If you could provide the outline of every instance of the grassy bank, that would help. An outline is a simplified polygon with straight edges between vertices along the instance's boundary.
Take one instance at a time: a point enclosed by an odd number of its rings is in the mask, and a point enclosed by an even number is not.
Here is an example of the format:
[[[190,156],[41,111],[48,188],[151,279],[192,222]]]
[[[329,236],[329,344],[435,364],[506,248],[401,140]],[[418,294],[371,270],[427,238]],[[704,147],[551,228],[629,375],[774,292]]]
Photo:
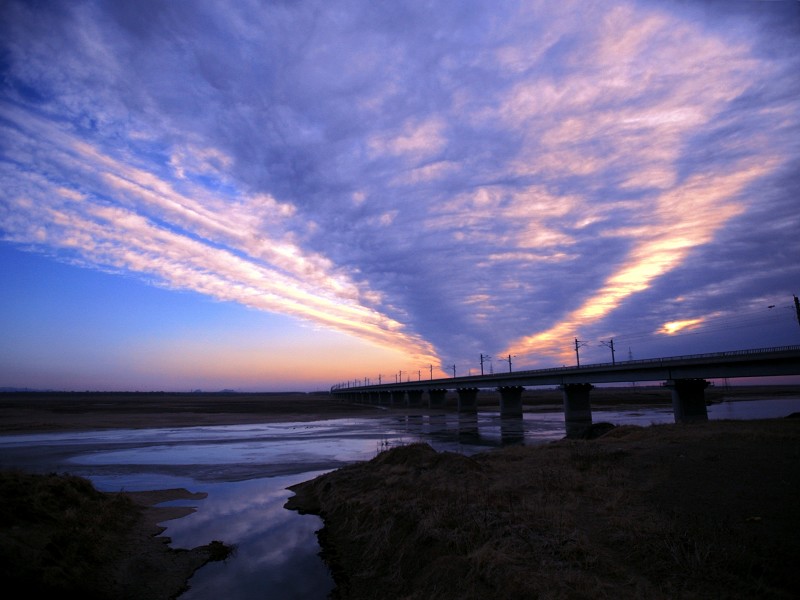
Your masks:
[[[99,493],[86,479],[67,475],[34,475],[16,471],[0,471],[0,579],[7,590],[16,590],[19,597],[160,600],[173,599],[184,590],[193,572],[211,560],[223,560],[231,549],[218,542],[190,550],[170,549],[167,538],[155,537],[164,530],[156,523],[185,513],[186,509],[177,510],[148,508],[148,504],[191,495],[181,490],[164,491],[154,494]]]
[[[618,427],[595,441],[564,440],[538,447],[513,447],[472,457],[436,452],[426,445],[412,445],[384,452],[369,462],[352,465],[296,486],[287,508],[322,515],[326,526],[320,533],[325,558],[333,568],[340,598],[474,599],[497,598],[794,598],[800,596],[795,564],[800,550],[800,418],[745,422],[719,421],[690,426]]]

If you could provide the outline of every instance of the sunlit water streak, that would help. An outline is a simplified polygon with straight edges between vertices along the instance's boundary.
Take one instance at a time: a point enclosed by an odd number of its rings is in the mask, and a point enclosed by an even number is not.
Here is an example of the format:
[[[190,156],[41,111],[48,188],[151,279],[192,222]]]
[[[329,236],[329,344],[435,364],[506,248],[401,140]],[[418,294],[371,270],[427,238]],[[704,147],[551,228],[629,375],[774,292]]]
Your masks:
[[[181,600],[208,600],[223,597],[235,600],[264,599],[325,599],[334,585],[320,557],[315,532],[323,525],[317,516],[303,515],[282,508],[291,494],[287,487],[356,461],[368,460],[384,449],[423,440],[438,450],[474,454],[507,444],[535,445],[564,437],[564,425],[562,412],[526,413],[522,421],[501,419],[498,412],[482,412],[477,415],[441,415],[383,416],[366,419],[340,419],[315,422],[29,434],[0,436],[0,468],[16,466],[39,472],[68,472],[89,478],[97,488],[106,491],[181,488],[208,493],[205,499],[170,503],[197,508],[190,516],[163,523],[173,546],[187,548],[218,540],[237,545],[237,554],[224,563],[212,563],[197,571]],[[709,419],[779,418],[800,410],[800,397],[716,403],[708,407]],[[671,407],[636,408],[594,408],[593,421],[641,425],[674,422]]]

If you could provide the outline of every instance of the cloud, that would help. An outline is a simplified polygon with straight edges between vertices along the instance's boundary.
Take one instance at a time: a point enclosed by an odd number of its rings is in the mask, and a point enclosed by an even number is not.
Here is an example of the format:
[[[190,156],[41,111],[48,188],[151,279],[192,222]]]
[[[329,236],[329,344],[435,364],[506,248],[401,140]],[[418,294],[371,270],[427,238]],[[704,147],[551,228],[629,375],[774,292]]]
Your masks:
[[[696,177],[688,181],[685,186],[671,191],[660,197],[653,214],[662,222],[638,227],[632,235],[641,240],[623,261],[621,268],[612,274],[588,301],[550,329],[514,343],[503,353],[522,354],[554,354],[562,359],[566,356],[564,340],[578,335],[578,330],[606,317],[631,296],[647,289],[654,280],[685,262],[694,249],[710,241],[717,230],[729,219],[744,211],[742,206],[726,203],[730,198],[735,198],[745,185],[769,170],[769,162],[757,168],[737,164],[734,172],[716,178]],[[607,235],[620,235],[620,232],[609,231]]]
[[[3,238],[91,266],[134,271],[155,282],[302,318],[408,352],[410,364],[472,362],[479,353],[516,354],[530,364],[556,360],[569,340],[589,332],[657,331],[660,325],[721,311],[720,302],[743,304],[784,291],[799,272],[786,257],[798,256],[796,190],[800,132],[797,38],[778,7],[729,8],[720,3],[641,2],[500,4],[490,2],[380,5],[353,0],[342,4],[241,2],[233,6],[155,2],[133,11],[127,3],[86,3],[57,7],[5,3],[3,33],[5,57],[2,117]],[[684,298],[652,309],[651,297]]]
[[[673,334],[685,329],[692,329],[702,323],[703,319],[700,318],[696,319],[691,319],[679,321],[675,321],[663,324],[659,332],[669,335]]]
[[[38,153],[45,155],[49,139],[60,142],[60,150],[52,149],[51,159],[60,167],[83,172],[94,181],[95,190],[105,189],[106,199],[53,186],[46,180],[34,176],[35,194],[8,197],[0,217],[6,240],[66,252],[81,264],[145,274],[159,284],[180,289],[190,289],[221,300],[234,301],[255,308],[295,316],[362,337],[380,345],[399,348],[420,360],[431,360],[430,347],[413,334],[403,333],[403,325],[359,303],[360,290],[322,257],[308,254],[288,240],[271,240],[266,233],[274,223],[291,217],[293,211],[268,197],[228,199],[224,206],[215,206],[217,200],[200,190],[203,201],[177,191],[170,183],[104,155],[86,143],[70,140],[68,135],[48,128],[47,124],[35,121],[32,128],[21,133],[6,129],[8,137],[27,132],[27,144],[36,144]],[[25,174],[5,169],[3,180],[20,180]],[[64,149],[72,150],[69,156],[61,155]]]

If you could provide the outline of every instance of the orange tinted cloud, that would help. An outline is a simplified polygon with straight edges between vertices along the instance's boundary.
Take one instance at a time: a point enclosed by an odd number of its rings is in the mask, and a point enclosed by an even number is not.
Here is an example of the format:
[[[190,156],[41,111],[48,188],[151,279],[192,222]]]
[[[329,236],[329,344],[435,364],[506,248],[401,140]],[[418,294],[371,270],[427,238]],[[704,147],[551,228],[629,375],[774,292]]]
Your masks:
[[[702,323],[704,319],[700,318],[693,319],[689,319],[669,322],[662,325],[658,332],[667,335],[672,335],[686,329],[693,329]]]
[[[771,170],[774,161],[766,160],[759,165],[739,164],[734,172],[710,177],[695,176],[681,186],[663,193],[658,199],[652,220],[638,227],[620,231],[610,230],[604,234],[610,237],[629,237],[635,241],[634,247],[616,270],[598,289],[588,291],[586,300],[548,330],[521,338],[510,345],[503,353],[532,356],[549,356],[563,360],[572,356],[568,344],[573,337],[580,337],[579,329],[598,323],[633,295],[649,288],[655,279],[680,266],[689,258],[693,250],[713,239],[714,233],[730,219],[745,210],[743,204],[735,199],[745,186]]]

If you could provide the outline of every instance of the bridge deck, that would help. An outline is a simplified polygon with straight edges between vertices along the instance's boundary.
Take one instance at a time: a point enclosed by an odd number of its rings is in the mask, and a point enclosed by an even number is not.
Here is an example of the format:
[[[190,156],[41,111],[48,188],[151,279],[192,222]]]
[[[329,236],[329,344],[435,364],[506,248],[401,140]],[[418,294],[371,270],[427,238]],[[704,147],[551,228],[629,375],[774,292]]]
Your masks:
[[[800,345],[691,355],[584,365],[580,367],[563,367],[505,373],[410,381],[373,385],[338,385],[331,388],[333,394],[360,392],[477,388],[495,388],[515,386],[528,386],[563,385],[583,383],[603,383],[751,377],[791,375],[800,375]]]

